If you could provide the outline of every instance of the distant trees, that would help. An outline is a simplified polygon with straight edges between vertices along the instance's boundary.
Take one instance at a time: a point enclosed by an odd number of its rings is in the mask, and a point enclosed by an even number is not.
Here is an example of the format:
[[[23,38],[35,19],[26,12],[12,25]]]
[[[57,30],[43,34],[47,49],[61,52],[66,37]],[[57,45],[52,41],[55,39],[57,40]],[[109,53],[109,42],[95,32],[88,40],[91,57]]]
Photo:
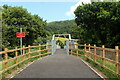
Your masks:
[[[118,2],[120,0],[91,0],[91,2]]]
[[[96,3],[89,4],[85,4],[81,6],[80,6],[76,9],[74,13],[75,13],[76,18],[75,20],[78,26],[79,27],[74,27],[74,31],[72,32],[77,32],[75,33],[80,35],[81,36],[77,36],[81,41],[81,42],[85,43],[89,43],[94,44],[101,45],[105,44],[106,46],[110,47],[118,45],[120,46],[120,2],[94,2]]]
[[[57,39],[56,44],[60,44],[58,45],[63,49],[65,45],[62,41],[58,40]]]
[[[39,37],[44,38],[48,36],[49,36],[49,32],[44,29],[47,23],[45,22],[47,21],[42,21],[44,20],[37,15],[33,15],[27,11],[28,10],[21,7],[13,7],[5,5],[3,5],[2,12],[2,48],[8,47],[9,48],[16,47],[14,46],[19,46],[19,38],[17,38],[15,34],[17,33],[15,32],[19,32],[20,27],[24,29],[22,30],[26,33],[26,37],[24,38],[23,39],[23,45],[32,45]],[[42,40],[41,43],[43,42]]]
[[[77,26],[74,20],[67,20],[63,21],[57,21],[49,23],[47,25],[45,29],[51,33],[52,34],[60,34],[67,33],[71,33],[71,28],[75,26]]]

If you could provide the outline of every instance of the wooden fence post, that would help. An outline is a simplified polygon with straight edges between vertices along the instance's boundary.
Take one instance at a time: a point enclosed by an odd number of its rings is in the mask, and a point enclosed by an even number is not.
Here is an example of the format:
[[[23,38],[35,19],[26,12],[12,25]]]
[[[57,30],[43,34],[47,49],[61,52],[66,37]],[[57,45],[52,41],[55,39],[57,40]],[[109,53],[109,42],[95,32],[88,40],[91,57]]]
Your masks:
[[[119,74],[119,47],[117,46],[115,46],[115,49],[116,53],[115,51],[116,55],[116,74]]]
[[[48,43],[46,43],[46,49],[48,49]]]
[[[41,45],[39,43],[39,50],[41,50]]]
[[[78,44],[76,44],[76,51],[77,55],[76,55],[78,58]]]
[[[96,45],[94,45],[94,62],[96,62]]]
[[[39,50],[42,50],[41,49],[41,45],[39,43]],[[40,52],[41,52],[42,51],[40,51]]]
[[[41,57],[41,45],[39,43],[39,51],[40,49],[39,53],[39,57]]]
[[[86,58],[86,44],[84,44],[84,55]]]
[[[24,50],[25,46],[23,46],[23,55],[26,53],[25,52],[25,48]],[[25,58],[25,57],[24,55],[23,58],[24,60]]]
[[[17,47],[14,49],[16,49],[15,54],[16,59],[15,60],[15,64],[19,63],[18,62],[18,60],[17,55],[18,57]],[[17,69],[17,66],[16,67]]]
[[[25,53],[25,48],[24,50],[25,46],[23,46],[23,56]]]
[[[89,55],[88,56],[89,58],[91,54],[91,50],[90,45],[89,43],[88,47],[89,45],[88,50],[89,51],[88,53]]]
[[[28,45],[28,57],[30,60],[30,45]]]
[[[104,68],[105,62],[105,46],[103,44],[102,47],[103,48],[102,51],[102,59],[103,57],[102,61],[102,65]]]
[[[7,62],[8,58],[8,54],[7,53],[8,49],[6,48],[4,49],[5,53],[4,58],[6,61],[4,65],[4,69],[8,68],[7,67],[8,60]]]
[[[46,49],[48,49],[48,42],[47,44],[46,42]],[[46,53],[48,53],[48,50],[47,51]]]

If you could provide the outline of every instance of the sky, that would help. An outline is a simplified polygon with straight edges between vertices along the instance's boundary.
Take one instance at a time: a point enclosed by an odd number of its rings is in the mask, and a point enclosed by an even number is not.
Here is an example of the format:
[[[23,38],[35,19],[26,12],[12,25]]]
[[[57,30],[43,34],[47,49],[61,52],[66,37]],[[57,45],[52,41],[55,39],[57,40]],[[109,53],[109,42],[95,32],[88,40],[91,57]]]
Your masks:
[[[86,3],[90,3],[90,0],[23,0],[25,1],[19,0],[2,0],[2,5],[6,4],[10,6],[22,6],[22,7],[27,9],[28,11],[29,12],[34,15],[35,14],[39,15],[42,19],[43,17],[43,20],[47,20],[48,24],[50,22],[56,21],[60,21],[69,20],[75,19],[75,17],[74,12],[77,7],[77,6],[82,5],[82,2]]]

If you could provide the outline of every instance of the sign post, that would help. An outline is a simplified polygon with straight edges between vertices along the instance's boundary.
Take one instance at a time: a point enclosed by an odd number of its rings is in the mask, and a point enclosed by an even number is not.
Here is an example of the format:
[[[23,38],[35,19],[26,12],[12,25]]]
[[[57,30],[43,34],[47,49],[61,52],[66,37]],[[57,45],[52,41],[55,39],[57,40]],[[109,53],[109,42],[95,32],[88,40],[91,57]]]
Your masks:
[[[25,32],[22,32],[22,28],[20,28],[20,32],[18,32],[16,33],[16,37],[20,37],[20,46],[22,49],[22,37],[25,37]],[[22,55],[22,51],[21,49],[21,53]]]
[[[22,49],[22,38],[22,37],[20,37],[20,45]],[[20,32],[22,33],[22,28],[20,28]],[[21,56],[22,54],[22,50],[21,51]]]

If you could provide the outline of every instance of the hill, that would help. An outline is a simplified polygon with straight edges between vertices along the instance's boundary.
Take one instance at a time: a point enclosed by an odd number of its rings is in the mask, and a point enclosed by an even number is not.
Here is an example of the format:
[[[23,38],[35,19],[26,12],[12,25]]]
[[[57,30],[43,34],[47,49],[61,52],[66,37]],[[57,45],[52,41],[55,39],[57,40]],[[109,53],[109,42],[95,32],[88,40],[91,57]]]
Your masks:
[[[75,20],[67,20],[63,21],[57,21],[48,23],[46,27],[44,28],[52,34],[59,34],[57,33],[61,34],[66,33],[71,33],[71,28],[75,26],[76,26]]]

